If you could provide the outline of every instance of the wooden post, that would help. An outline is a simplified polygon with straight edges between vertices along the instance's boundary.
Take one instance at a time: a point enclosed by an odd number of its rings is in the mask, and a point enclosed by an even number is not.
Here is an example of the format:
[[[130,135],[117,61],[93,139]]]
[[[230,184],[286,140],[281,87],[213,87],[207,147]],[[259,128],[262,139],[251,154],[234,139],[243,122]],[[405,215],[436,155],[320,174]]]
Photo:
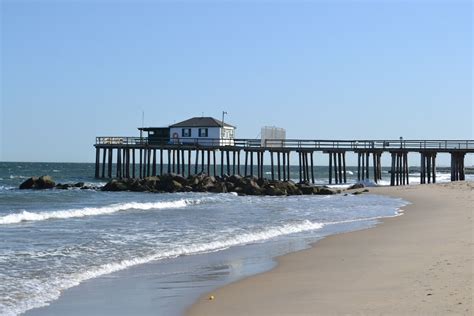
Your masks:
[[[215,176],[217,175],[216,164],[216,150],[211,151],[213,152],[213,175]]]
[[[369,160],[370,154],[368,151],[366,154],[366,161],[365,168],[366,174],[365,179],[369,180],[370,179],[369,170]]]
[[[102,166],[102,178],[105,178],[105,173],[106,159],[107,149],[105,148],[103,149]]]
[[[171,172],[171,166],[172,162],[171,157],[171,151],[169,148],[167,151],[168,160],[167,161],[167,173],[170,174]]]
[[[244,176],[247,176],[248,174],[248,154],[249,154],[247,150],[243,150],[245,151],[245,161],[244,172]]]
[[[143,163],[142,165],[143,159],[143,150],[141,147],[139,150],[139,177],[141,180],[143,173]]]
[[[191,158],[192,153],[191,149],[188,149],[188,163],[187,165],[188,177],[192,176],[191,175],[191,170],[192,160],[192,156]]]
[[[391,184],[389,185],[394,186],[395,184],[395,169],[396,157],[396,153],[393,153],[392,151],[391,156],[392,159],[391,164]]]
[[[372,160],[373,164],[373,178],[375,183],[379,182],[378,181],[377,164],[377,160],[376,156],[377,156],[375,152],[373,152],[372,154],[373,162]]]
[[[329,184],[332,184],[332,154],[333,153],[329,152]]]
[[[314,157],[314,152],[312,152],[310,153],[311,157],[310,160],[311,158],[310,164],[311,162],[311,174],[312,184],[315,184],[314,169],[314,162],[313,155]]]
[[[358,167],[357,176],[359,183],[361,180],[361,154],[362,153],[358,152]]]
[[[208,148],[207,153],[207,175],[210,176],[211,174],[211,152]]]
[[[205,169],[205,150],[201,150],[201,173],[204,173]]]
[[[237,174],[240,175],[241,175],[241,170],[240,155],[240,150],[237,150]]]
[[[287,177],[289,181],[291,179],[290,168],[290,153],[292,152],[288,151],[287,154]]]
[[[273,182],[275,180],[274,169],[274,156],[272,151],[270,150],[269,152],[271,160],[271,178]]]
[[[236,151],[234,150],[232,150],[232,174],[235,175],[236,175]]]
[[[339,151],[339,153],[337,153],[338,163],[338,175],[339,183],[340,185],[343,181],[342,176],[342,155]]]
[[[337,163],[337,153],[334,152],[333,155],[334,165],[334,169],[335,183],[338,184],[339,184],[338,168]]]
[[[422,151],[420,154],[421,155],[420,166],[420,184],[425,184],[425,155]]]
[[[299,181],[301,184],[302,180],[302,158],[300,150],[298,153],[299,159]]]
[[[230,175],[230,151],[228,150],[226,150],[226,155],[227,171],[227,175]]]
[[[347,181],[347,176],[346,159],[346,152],[344,152],[340,155],[342,155],[342,159],[343,175],[344,182],[346,185]]]
[[[430,183],[431,183],[432,174],[431,161],[431,153],[428,153],[425,155],[426,159],[426,163],[425,161],[426,167],[426,172],[427,182]]]
[[[150,175],[151,167],[151,149],[147,149],[147,177],[151,176]]]
[[[260,172],[261,172],[261,168],[260,167],[261,163],[261,159],[260,152],[258,151],[256,152],[257,156],[257,177],[259,178],[263,178],[263,177]]]
[[[278,151],[276,152],[277,156],[277,169],[278,167],[277,171],[278,181],[281,181],[281,163],[280,152]]]
[[[304,174],[304,181],[305,183],[309,183],[309,165],[308,152],[304,151],[301,153],[303,154],[303,158]]]
[[[117,178],[121,178],[121,149],[119,148],[117,148],[117,152],[116,169],[116,176]]]
[[[285,181],[287,180],[286,169],[286,153],[284,152],[282,152],[282,156],[283,162],[282,160],[283,174],[283,180]]]
[[[377,179],[382,180],[382,170],[381,157],[382,153],[380,153],[377,155],[378,167],[378,172],[379,178]]]
[[[199,149],[196,149],[195,156],[194,174],[197,175],[198,173],[199,157]]]
[[[135,148],[133,148],[132,151],[132,178],[135,178],[136,176],[136,165],[135,152]]]
[[[163,175],[163,166],[164,168],[163,163],[163,148],[160,148],[160,175]]]
[[[96,147],[96,153],[95,170],[95,178],[99,178],[99,177],[100,171],[99,173],[100,165],[100,148]]]
[[[221,149],[221,177],[225,176],[224,175],[224,153]]]
[[[180,174],[181,168],[181,160],[180,149],[178,148],[179,149],[175,149],[174,152],[176,156],[175,158],[176,160],[174,161],[175,165],[175,170],[176,174],[182,175]]]
[[[254,175],[253,168],[253,151],[251,151],[250,154],[250,175],[252,176]]]
[[[433,183],[436,183],[436,153],[433,153],[432,158],[432,169],[433,179]]]

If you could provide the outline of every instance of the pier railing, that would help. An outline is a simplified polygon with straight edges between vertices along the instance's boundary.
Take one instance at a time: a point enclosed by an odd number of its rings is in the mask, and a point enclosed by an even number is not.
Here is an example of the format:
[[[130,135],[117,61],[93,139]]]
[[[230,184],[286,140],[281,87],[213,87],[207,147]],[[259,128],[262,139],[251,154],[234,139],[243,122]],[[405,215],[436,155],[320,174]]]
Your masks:
[[[114,136],[110,137],[96,137],[96,146],[135,146],[139,147],[144,146],[163,146],[184,145],[200,147],[215,147],[230,146],[238,148],[259,148],[268,150],[277,149],[288,149],[295,150],[299,149],[332,150],[336,149],[347,150],[390,150],[403,149],[412,151],[421,150],[440,150],[444,151],[453,150],[463,150],[474,151],[474,140],[312,140],[290,139],[232,139],[210,138],[197,138],[157,139],[151,139],[144,137],[127,137]]]

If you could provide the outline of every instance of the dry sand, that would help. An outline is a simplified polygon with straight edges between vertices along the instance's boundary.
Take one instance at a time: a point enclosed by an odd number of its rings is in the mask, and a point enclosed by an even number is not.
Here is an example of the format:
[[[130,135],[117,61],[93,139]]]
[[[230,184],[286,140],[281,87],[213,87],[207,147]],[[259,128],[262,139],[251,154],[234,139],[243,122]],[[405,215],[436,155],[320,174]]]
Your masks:
[[[188,311],[189,315],[393,315],[473,315],[473,235],[474,183],[459,182],[455,183],[388,188],[373,188],[370,192],[404,198],[413,204],[404,207],[405,215],[387,219],[375,228],[327,237],[309,249],[278,258],[278,266],[271,271],[236,282],[213,292],[215,300],[208,300],[209,294],[205,295]]]

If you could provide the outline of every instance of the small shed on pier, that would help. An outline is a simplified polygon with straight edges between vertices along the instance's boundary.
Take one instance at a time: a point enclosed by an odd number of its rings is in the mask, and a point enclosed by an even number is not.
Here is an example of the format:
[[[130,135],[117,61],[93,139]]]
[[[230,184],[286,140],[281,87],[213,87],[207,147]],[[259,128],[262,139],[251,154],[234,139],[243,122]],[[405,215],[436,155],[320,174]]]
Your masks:
[[[234,145],[235,131],[236,127],[211,117],[194,117],[187,120],[171,125],[169,129],[170,135],[170,143],[191,143],[210,146],[230,146]]]

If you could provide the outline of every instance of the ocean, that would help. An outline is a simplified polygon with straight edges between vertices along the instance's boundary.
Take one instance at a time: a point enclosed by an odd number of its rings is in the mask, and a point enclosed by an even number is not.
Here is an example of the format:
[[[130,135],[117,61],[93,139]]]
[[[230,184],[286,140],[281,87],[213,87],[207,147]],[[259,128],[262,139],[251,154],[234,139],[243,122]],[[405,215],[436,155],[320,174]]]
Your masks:
[[[105,181],[94,179],[94,163],[32,163],[0,162],[0,315],[16,315],[29,311],[34,315],[37,308],[55,304],[74,287],[125,271],[137,271],[141,266],[154,265],[154,270],[160,270],[160,278],[153,280],[158,284],[166,281],[167,287],[158,287],[154,297],[154,314],[178,315],[198,296],[217,286],[269,268],[274,256],[302,249],[324,236],[374,226],[381,218],[399,216],[399,210],[408,202],[399,199],[368,194],[356,195],[270,197],[240,196],[233,194],[190,193],[159,194],[126,192],[105,192],[78,189],[62,190],[19,190],[17,186],[30,176],[51,175],[57,183],[83,182],[93,186],[104,185]],[[237,256],[244,266],[222,272],[211,261],[217,256],[221,265],[223,258],[229,257],[228,264],[234,264]],[[210,265],[215,273],[196,289],[196,272]],[[316,179],[318,183],[325,183],[327,175],[326,167],[316,167]],[[355,183],[356,168],[349,167],[349,182]],[[449,173],[440,172],[437,181],[449,180]],[[383,183],[388,183],[388,170],[384,169]],[[416,182],[417,173],[415,169],[411,175],[412,182]],[[292,178],[296,178],[298,169],[292,167]],[[260,261],[255,264],[256,256]]]

